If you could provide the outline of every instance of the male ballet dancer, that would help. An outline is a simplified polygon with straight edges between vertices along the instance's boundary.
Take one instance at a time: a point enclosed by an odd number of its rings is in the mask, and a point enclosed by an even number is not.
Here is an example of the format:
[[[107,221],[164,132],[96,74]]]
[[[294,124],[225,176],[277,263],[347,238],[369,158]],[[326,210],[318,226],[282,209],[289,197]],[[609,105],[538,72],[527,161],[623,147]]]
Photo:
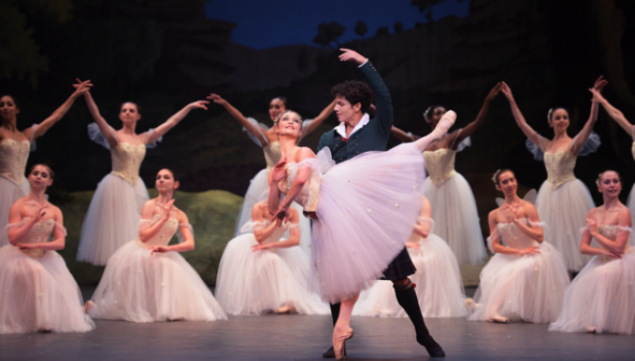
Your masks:
[[[325,147],[329,147],[334,161],[340,163],[367,151],[385,151],[393,122],[393,108],[389,90],[371,62],[360,54],[352,50],[341,48],[340,61],[351,61],[358,64],[367,79],[370,86],[360,81],[347,81],[333,87],[331,91],[336,100],[335,111],[340,123],[336,128],[323,134],[318,145],[318,151]],[[439,344],[431,337],[424,321],[413,285],[408,276],[417,272],[405,247],[400,254],[392,261],[384,272],[383,280],[392,280],[398,302],[406,312],[415,327],[417,341],[425,347],[431,357],[445,357],[445,353]],[[340,312],[340,304],[331,304],[332,319],[335,326]],[[367,112],[370,107],[373,99],[375,93],[376,116],[371,120]],[[323,358],[335,358],[333,346],[323,354]]]

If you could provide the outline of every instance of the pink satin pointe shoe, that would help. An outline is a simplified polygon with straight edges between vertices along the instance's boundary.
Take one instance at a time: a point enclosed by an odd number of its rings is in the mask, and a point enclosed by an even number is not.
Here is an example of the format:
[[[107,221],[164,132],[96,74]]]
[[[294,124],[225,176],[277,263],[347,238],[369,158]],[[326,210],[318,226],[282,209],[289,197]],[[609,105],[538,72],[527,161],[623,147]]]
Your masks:
[[[289,305],[283,305],[283,306],[278,308],[274,310],[274,313],[279,314],[293,314],[297,311],[296,310],[293,306]]]
[[[509,318],[502,316],[499,314],[493,314],[487,318],[487,321],[494,323],[509,323]]]
[[[354,336],[354,330],[347,325],[336,325],[333,332],[333,347],[336,360],[343,360],[345,357],[344,349],[345,351],[345,342]]]

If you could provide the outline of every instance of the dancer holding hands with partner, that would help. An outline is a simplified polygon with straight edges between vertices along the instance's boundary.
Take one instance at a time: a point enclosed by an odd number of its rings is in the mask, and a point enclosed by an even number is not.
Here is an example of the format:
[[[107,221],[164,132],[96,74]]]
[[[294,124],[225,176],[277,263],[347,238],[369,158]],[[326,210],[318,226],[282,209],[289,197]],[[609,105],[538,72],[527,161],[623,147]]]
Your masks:
[[[25,178],[26,166],[30,151],[35,149],[34,140],[42,135],[64,117],[77,98],[89,90],[91,85],[89,80],[75,85],[75,90],[67,100],[54,112],[47,118],[39,124],[35,124],[21,131],[17,127],[17,117],[21,110],[13,96],[7,95],[0,97],[0,114],[2,121],[0,128],[0,247],[9,243],[5,229],[9,216],[9,209],[16,200],[30,194],[29,181]]]
[[[77,260],[95,265],[105,265],[111,255],[126,242],[137,237],[141,208],[149,196],[145,185],[139,176],[139,170],[147,149],[155,147],[160,138],[179,123],[192,109],[207,109],[208,102],[203,100],[190,103],[155,129],[151,129],[141,134],[136,133],[136,126],[141,117],[137,104],[130,102],[123,103],[120,109],[119,118],[123,124],[122,129],[115,131],[102,116],[90,92],[85,92],[84,96],[91,114],[95,122],[88,125],[88,133],[91,140],[111,151],[112,172],[104,177],[98,185],[83,222]]]
[[[549,124],[553,129],[554,133],[553,139],[549,140],[537,133],[527,122],[521,112],[512,94],[511,88],[503,81],[502,91],[508,100],[516,123],[527,137],[527,148],[533,153],[536,160],[544,161],[548,178],[539,189],[536,205],[540,219],[549,225],[547,239],[563,254],[568,271],[578,272],[588,261],[590,257],[579,253],[579,240],[577,236],[579,229],[584,226],[585,215],[594,205],[589,191],[583,183],[575,177],[573,170],[575,166],[577,157],[587,155],[595,151],[600,145],[599,135],[591,132],[598,116],[598,103],[592,99],[589,118],[578,134],[573,139],[566,133],[570,123],[569,112],[562,107],[550,108],[547,116]],[[608,82],[599,76],[594,85],[594,89],[601,91]]]
[[[268,209],[281,219],[288,217],[288,210],[293,199],[302,205],[305,212],[316,219],[313,225],[312,262],[322,298],[331,303],[334,322],[333,352],[327,351],[324,357],[344,358],[344,342],[354,335],[349,325],[351,313],[360,292],[382,276],[394,282],[398,300],[414,324],[418,342],[424,346],[432,356],[445,356],[443,350],[429,334],[419,308],[416,294],[408,277],[416,271],[406,249],[405,244],[419,215],[423,198],[421,191],[425,176],[422,152],[432,141],[442,136],[455,121],[456,114],[449,110],[433,132],[415,142],[403,144],[384,153],[393,119],[392,103],[388,89],[370,61],[355,51],[343,48],[340,61],[351,61],[357,64],[367,77],[370,85],[357,81],[349,81],[335,86],[331,91],[336,99],[335,111],[341,124],[322,136],[317,157],[310,149],[297,147],[297,141],[301,136],[301,118],[297,113],[290,111],[282,113],[275,127],[280,140],[282,159],[272,170]],[[377,116],[371,120],[366,113],[375,93]],[[279,192],[288,196],[280,201]]]

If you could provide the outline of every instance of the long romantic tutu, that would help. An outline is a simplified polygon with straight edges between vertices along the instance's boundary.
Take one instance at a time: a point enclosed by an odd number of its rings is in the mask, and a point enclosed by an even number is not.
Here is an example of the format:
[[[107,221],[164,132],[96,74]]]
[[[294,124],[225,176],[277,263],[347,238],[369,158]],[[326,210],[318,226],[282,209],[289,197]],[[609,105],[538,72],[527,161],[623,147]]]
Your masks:
[[[539,246],[540,253],[521,256],[496,253],[481,272],[480,283],[474,298],[478,305],[468,319],[475,321],[484,321],[496,313],[515,321],[521,320],[536,323],[546,323],[553,322],[557,317],[562,306],[565,289],[569,284],[569,278],[560,252],[547,242],[543,242]]]
[[[0,334],[34,332],[40,330],[50,330],[54,332],[86,332],[95,328],[95,324],[83,311],[83,302],[79,287],[70,273],[62,257],[56,251],[47,251],[40,257],[28,256],[12,245],[6,245],[0,249],[0,290],[2,290],[2,298],[0,302]]]
[[[475,199],[469,184],[461,174],[457,173],[438,187],[428,177],[424,184],[424,193],[431,203],[432,209],[432,218],[436,223],[435,233],[448,243],[455,255],[460,265],[467,264],[478,265],[487,259],[487,253],[485,249],[485,244],[482,234]]]
[[[385,152],[369,152],[332,167],[322,178],[316,211],[318,220],[313,223],[312,261],[322,297],[333,304],[347,299],[373,284],[374,280],[382,276],[382,272],[402,250],[413,229],[419,215],[423,198],[421,190],[425,175],[423,158],[415,145],[408,142]],[[318,158],[330,158],[327,147],[318,154]],[[314,160],[312,167],[319,167]]]
[[[631,335],[635,334],[635,248],[631,247],[620,259],[608,260],[600,256],[595,256],[582,270],[576,277],[566,291],[562,310],[557,320],[549,326],[549,330],[567,332],[587,332],[589,327],[595,328],[597,333],[606,332]]]
[[[263,194],[269,191],[269,185],[268,181],[269,173],[268,169],[263,169],[250,181],[250,185],[245,195],[243,203],[240,210],[234,233],[234,237],[249,233],[241,231],[245,224],[251,220],[253,206],[258,202],[263,199]],[[311,235],[311,225],[309,219],[304,217],[302,207],[293,201],[291,207],[297,211],[299,216],[300,238],[300,248],[308,255],[310,255]]]
[[[180,254],[176,252],[153,254],[138,241],[126,242],[109,260],[101,280],[92,298],[94,305],[88,309],[91,317],[99,319],[124,320],[134,322],[148,322],[174,320],[199,321],[211,321],[228,318],[198,274]]]
[[[30,194],[30,185],[26,177],[20,185],[16,185],[15,183],[4,177],[0,176],[0,247],[4,246],[9,244],[7,231],[6,227],[8,223],[10,208],[18,199]]]
[[[140,213],[144,203],[150,198],[145,185],[140,178],[133,188],[129,182],[118,176],[109,173],[100,182],[92,199],[83,223],[77,257],[78,261],[88,262],[97,265],[105,265],[112,254],[129,240],[137,238],[139,231]]]
[[[585,221],[588,211],[595,207],[589,191],[580,180],[574,179],[563,184],[553,191],[546,180],[542,185],[538,193],[536,205],[540,220],[551,226],[545,229],[545,239],[549,239],[553,246],[563,255],[567,270],[578,271],[592,258],[580,253],[580,237],[579,230],[585,226]]]
[[[310,268],[308,256],[298,247],[275,249],[275,252],[267,250],[253,252],[252,247],[258,244],[253,234],[247,233],[232,239],[227,245],[223,253],[219,266],[216,287],[216,296],[219,303],[228,314],[235,315],[257,315],[280,307],[287,303],[291,303],[300,314],[325,314],[329,312],[327,305],[323,302],[317,294],[309,291]]]
[[[466,317],[467,311],[464,305],[465,298],[460,270],[455,256],[445,241],[435,234],[431,234],[426,238],[419,241],[421,249],[417,250],[409,248],[408,252],[418,272],[409,278],[416,284],[415,290],[418,298],[421,311],[424,317],[432,318],[437,317]],[[402,307],[398,304],[392,282],[382,281],[376,283],[373,287],[363,292],[355,307],[353,315],[383,317],[408,317]]]

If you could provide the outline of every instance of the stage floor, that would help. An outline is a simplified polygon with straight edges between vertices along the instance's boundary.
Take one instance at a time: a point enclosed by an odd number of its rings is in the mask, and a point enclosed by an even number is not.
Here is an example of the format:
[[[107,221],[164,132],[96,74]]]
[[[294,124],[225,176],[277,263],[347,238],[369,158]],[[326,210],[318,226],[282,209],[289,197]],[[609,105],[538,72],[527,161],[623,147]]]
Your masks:
[[[228,321],[206,322],[170,322],[139,324],[120,321],[96,321],[97,329],[86,334],[44,334],[0,335],[0,360],[109,360],[139,360],[146,361],[169,360],[322,360],[321,353],[329,347],[331,332],[330,316],[271,315],[256,317],[230,317]],[[635,360],[635,336],[549,333],[546,324],[492,324],[485,322],[469,322],[464,319],[426,319],[432,333],[445,350],[450,360]],[[356,336],[346,344],[350,360],[420,360],[428,358],[426,351],[415,342],[414,330],[408,319],[391,319],[355,317],[351,320]]]

